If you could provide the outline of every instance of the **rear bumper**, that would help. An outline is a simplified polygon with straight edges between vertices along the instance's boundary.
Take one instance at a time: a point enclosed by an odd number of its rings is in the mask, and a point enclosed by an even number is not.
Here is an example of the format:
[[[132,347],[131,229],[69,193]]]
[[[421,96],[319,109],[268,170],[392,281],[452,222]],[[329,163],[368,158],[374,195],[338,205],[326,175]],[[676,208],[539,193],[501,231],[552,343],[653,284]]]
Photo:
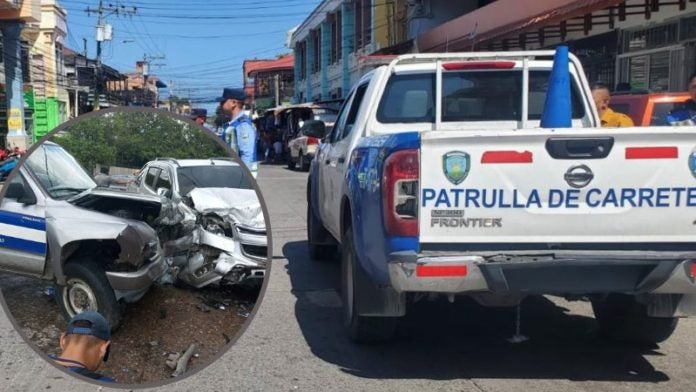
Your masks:
[[[609,257],[570,255],[547,255],[541,256],[519,255],[500,255],[495,257],[480,255],[452,255],[427,256],[405,253],[393,253],[390,258],[388,269],[391,285],[398,292],[475,293],[475,292],[537,294],[585,294],[614,292],[635,294],[646,293],[677,294],[696,294],[694,259],[673,255],[653,255],[637,257],[626,255]]]

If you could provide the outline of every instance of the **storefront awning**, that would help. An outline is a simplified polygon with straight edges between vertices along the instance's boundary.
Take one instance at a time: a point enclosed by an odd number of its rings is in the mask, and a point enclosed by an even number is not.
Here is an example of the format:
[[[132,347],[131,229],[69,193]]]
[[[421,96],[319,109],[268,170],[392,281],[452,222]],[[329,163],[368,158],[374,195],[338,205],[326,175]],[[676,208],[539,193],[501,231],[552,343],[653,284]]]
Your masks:
[[[573,18],[582,16],[623,2],[623,0],[538,0],[530,1],[508,0],[498,0],[486,6],[445,23],[420,35],[416,40],[418,52],[441,52],[466,51],[471,50],[472,45],[491,40],[519,34]]]

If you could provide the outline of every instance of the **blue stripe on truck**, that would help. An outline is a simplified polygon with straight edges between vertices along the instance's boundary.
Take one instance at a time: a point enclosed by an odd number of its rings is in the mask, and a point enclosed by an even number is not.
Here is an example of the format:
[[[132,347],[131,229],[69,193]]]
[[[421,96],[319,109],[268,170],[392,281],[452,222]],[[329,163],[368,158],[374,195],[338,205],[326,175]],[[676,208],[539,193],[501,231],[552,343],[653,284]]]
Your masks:
[[[44,243],[26,240],[8,236],[4,235],[0,235],[0,248],[5,248],[20,251],[38,254],[46,254],[46,244]]]
[[[0,223],[32,229],[46,231],[46,222],[44,218],[33,216],[16,213],[3,210],[0,210]]]

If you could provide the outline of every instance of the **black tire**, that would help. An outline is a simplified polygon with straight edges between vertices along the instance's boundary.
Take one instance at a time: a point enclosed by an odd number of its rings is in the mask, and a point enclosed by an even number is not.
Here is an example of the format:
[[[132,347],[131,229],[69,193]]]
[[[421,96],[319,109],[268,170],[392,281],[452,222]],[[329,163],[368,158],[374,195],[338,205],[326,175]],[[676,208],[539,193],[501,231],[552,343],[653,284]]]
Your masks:
[[[296,163],[293,159],[292,156],[293,155],[289,152],[288,151],[287,165],[288,169],[293,170],[295,169]]]
[[[343,236],[342,249],[341,280],[341,297],[343,304],[343,322],[350,339],[357,343],[370,344],[385,342],[393,338],[398,322],[399,318],[395,317],[363,316],[358,315],[356,311],[357,303],[354,293],[355,287],[355,279],[357,275],[356,268],[361,268],[355,259],[352,229],[348,228]]]
[[[634,296],[619,294],[611,294],[604,301],[592,301],[592,307],[602,335],[613,340],[640,345],[653,345],[664,341],[672,335],[678,323],[678,319],[673,317],[665,318],[652,317],[648,316],[646,306],[636,301]]]
[[[66,280],[66,286],[57,286],[56,297],[61,312],[66,321],[71,319],[74,315],[86,310],[96,310],[105,317],[113,330],[117,329],[121,322],[121,310],[110,284],[102,267],[90,260],[82,258],[69,261],[65,265],[63,270]],[[82,306],[77,302],[83,302]]]
[[[308,201],[307,208],[307,234],[309,255],[312,260],[325,261],[334,259],[338,248],[334,245],[317,244],[312,241],[320,235],[319,230],[326,230],[318,218],[314,214],[311,206]]]
[[[306,172],[310,171],[309,170],[310,165],[311,161],[307,159],[307,158],[303,153],[301,150],[299,153],[298,165],[301,171]]]

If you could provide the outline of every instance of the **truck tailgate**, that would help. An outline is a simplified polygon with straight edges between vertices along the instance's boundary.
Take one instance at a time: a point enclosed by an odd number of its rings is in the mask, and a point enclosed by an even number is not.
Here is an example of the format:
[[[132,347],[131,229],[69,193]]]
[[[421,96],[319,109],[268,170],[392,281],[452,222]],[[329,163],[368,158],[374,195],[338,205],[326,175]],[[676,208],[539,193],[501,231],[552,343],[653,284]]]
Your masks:
[[[671,128],[650,128],[598,129],[478,131],[442,131],[421,133],[421,172],[419,210],[419,230],[421,243],[464,243],[468,244],[519,243],[531,244],[568,243],[620,243],[637,245],[648,243],[679,243],[687,246],[696,239],[696,180],[692,155],[696,146],[696,131],[693,127]]]

